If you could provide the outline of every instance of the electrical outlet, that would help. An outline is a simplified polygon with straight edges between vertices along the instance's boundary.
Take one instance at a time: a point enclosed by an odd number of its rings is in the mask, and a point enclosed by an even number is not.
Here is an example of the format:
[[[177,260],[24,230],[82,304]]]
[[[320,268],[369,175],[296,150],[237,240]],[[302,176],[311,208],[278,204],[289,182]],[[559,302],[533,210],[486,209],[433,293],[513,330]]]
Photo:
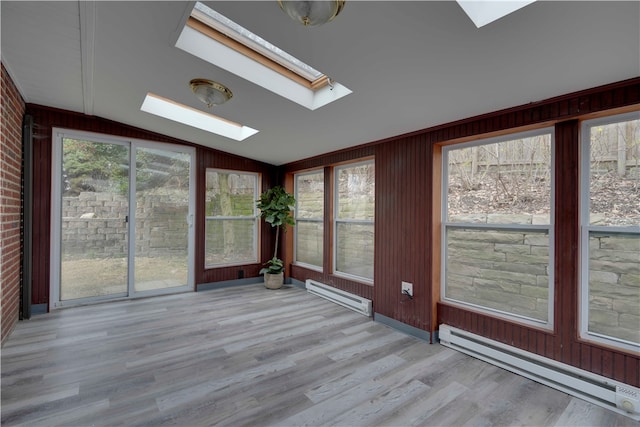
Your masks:
[[[407,294],[412,297],[413,297],[413,284],[411,283],[402,281],[401,284],[401,293],[403,294]]]

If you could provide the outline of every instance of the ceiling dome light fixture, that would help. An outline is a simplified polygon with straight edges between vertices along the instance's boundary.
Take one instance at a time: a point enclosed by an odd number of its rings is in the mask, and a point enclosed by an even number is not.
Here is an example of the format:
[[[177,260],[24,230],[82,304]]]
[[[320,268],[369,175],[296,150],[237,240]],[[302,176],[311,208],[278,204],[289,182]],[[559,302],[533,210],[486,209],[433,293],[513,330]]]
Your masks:
[[[278,4],[284,12],[288,14],[291,18],[305,26],[315,26],[324,24],[334,19],[341,11],[344,7],[346,0],[332,0],[292,1],[278,0]]]
[[[204,103],[210,108],[213,106],[220,105],[232,98],[233,94],[228,88],[221,84],[211,80],[199,78],[190,81],[190,86],[196,97]]]

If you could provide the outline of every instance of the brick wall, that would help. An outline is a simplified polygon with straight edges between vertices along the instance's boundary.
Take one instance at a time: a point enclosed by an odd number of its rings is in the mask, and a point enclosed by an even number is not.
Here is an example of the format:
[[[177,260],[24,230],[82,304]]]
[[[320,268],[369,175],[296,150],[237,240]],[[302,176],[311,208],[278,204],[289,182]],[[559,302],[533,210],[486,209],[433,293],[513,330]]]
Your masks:
[[[1,340],[3,344],[13,329],[18,318],[19,313],[20,293],[21,235],[21,180],[22,158],[22,122],[25,109],[25,104],[2,63],[0,146],[0,271],[1,291],[0,296]]]

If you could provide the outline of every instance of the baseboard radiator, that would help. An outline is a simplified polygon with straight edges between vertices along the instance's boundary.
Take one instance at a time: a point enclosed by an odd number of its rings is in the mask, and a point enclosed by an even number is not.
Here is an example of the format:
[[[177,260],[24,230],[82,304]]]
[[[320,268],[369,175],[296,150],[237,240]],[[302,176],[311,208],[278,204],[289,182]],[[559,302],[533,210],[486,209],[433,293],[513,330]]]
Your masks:
[[[582,399],[619,413],[636,420],[640,420],[640,389],[599,375],[595,374],[510,346],[446,325],[439,325],[439,339],[441,344],[515,373]]]
[[[306,288],[309,292],[362,314],[369,317],[372,317],[372,301],[370,300],[324,284],[307,278],[306,283]]]

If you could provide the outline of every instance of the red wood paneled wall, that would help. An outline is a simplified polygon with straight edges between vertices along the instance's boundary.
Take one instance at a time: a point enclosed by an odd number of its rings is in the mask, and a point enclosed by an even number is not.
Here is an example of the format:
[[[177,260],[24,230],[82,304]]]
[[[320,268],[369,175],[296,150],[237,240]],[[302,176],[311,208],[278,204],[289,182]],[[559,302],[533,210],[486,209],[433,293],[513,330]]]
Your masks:
[[[589,115],[612,112],[622,108],[640,108],[640,77],[621,82],[452,123],[292,163],[279,168],[202,147],[197,148],[196,283],[203,283],[257,276],[260,264],[204,270],[204,172],[207,167],[261,172],[263,189],[286,180],[290,174],[307,169],[324,169],[327,187],[330,183],[332,166],[375,156],[376,170],[376,202],[374,286],[330,275],[331,236],[325,236],[325,260],[323,273],[291,265],[290,276],[303,281],[311,278],[372,299],[377,313],[427,331],[436,331],[438,323],[445,323],[636,386],[640,386],[640,356],[581,341],[578,337],[577,289],[578,285],[578,202],[579,119]],[[432,246],[438,208],[433,199],[433,186],[440,179],[432,166],[437,144],[455,140],[481,138],[491,133],[508,132],[543,124],[556,127],[556,201],[555,330],[550,332],[491,317],[439,302],[432,280],[439,249]],[[33,303],[48,303],[49,271],[51,127],[61,127],[164,142],[185,143],[102,119],[30,105],[27,112],[34,116],[36,135],[34,150],[34,272]],[[263,228],[260,244],[266,261],[272,244],[273,234]],[[408,281],[414,284],[414,299],[410,300],[400,294],[400,281]],[[292,254],[283,248],[283,258],[290,259]],[[325,215],[326,229],[330,223],[330,215]],[[325,192],[328,206],[331,202],[329,192]]]
[[[375,312],[423,330],[435,331],[441,322],[636,386],[640,386],[640,356],[578,340],[579,170],[579,119],[631,109],[640,109],[640,77],[633,79],[435,127],[322,156],[284,166],[284,172],[290,174],[304,169],[325,167],[340,161],[354,160],[370,155],[369,147],[374,147],[376,170],[375,263],[373,296]],[[544,125],[556,127],[555,300],[555,330],[550,332],[495,318],[440,302],[432,280],[433,271],[437,273],[439,248],[432,245],[440,207],[433,201],[433,187],[440,179],[433,166],[436,145],[452,141],[481,138],[493,133],[509,133],[526,128]],[[311,278],[332,284],[326,274],[293,267],[292,276],[300,280]],[[414,283],[414,300],[409,300],[400,293],[401,280]],[[358,288],[354,287],[356,293],[366,297]]]
[[[374,301],[376,312],[420,329],[429,330],[430,326],[429,308],[432,303],[430,296],[431,268],[425,261],[430,258],[431,244],[429,221],[430,216],[426,213],[431,209],[430,163],[432,148],[423,134],[399,142],[381,144],[376,147],[376,203],[375,244]],[[413,283],[413,300],[401,294],[401,281]]]
[[[22,126],[25,104],[8,72],[2,63],[0,142],[0,260],[1,294],[1,342],[4,343],[16,324],[19,316],[21,271],[21,193],[22,171]]]
[[[276,184],[277,168],[244,158],[230,155],[199,147],[196,154],[199,163],[197,179],[196,218],[197,223],[196,232],[196,251],[195,255],[196,269],[196,283],[200,284],[237,279],[243,277],[258,277],[263,264],[251,264],[209,269],[203,269],[205,256],[204,250],[205,240],[205,176],[206,168],[214,168],[261,173],[262,192]],[[259,247],[262,256],[262,262],[266,262],[272,256],[275,234],[271,226],[266,226],[261,220]]]
[[[33,250],[33,277],[32,304],[49,304],[50,242],[51,184],[52,128],[56,127],[138,139],[194,146],[186,142],[100,118],[36,105],[29,104],[26,112],[34,117],[34,196],[33,207],[34,211],[33,226],[34,241]],[[195,278],[196,284],[235,279],[239,277],[241,269],[245,277],[256,276],[262,264],[255,264],[216,269],[204,270],[204,219],[205,169],[211,167],[256,172],[261,174],[263,189],[273,185],[277,172],[277,167],[212,149],[198,147],[196,155],[196,237]],[[271,247],[272,234],[270,228],[262,227],[261,243],[263,247]],[[267,261],[270,251],[263,251],[263,261]]]

